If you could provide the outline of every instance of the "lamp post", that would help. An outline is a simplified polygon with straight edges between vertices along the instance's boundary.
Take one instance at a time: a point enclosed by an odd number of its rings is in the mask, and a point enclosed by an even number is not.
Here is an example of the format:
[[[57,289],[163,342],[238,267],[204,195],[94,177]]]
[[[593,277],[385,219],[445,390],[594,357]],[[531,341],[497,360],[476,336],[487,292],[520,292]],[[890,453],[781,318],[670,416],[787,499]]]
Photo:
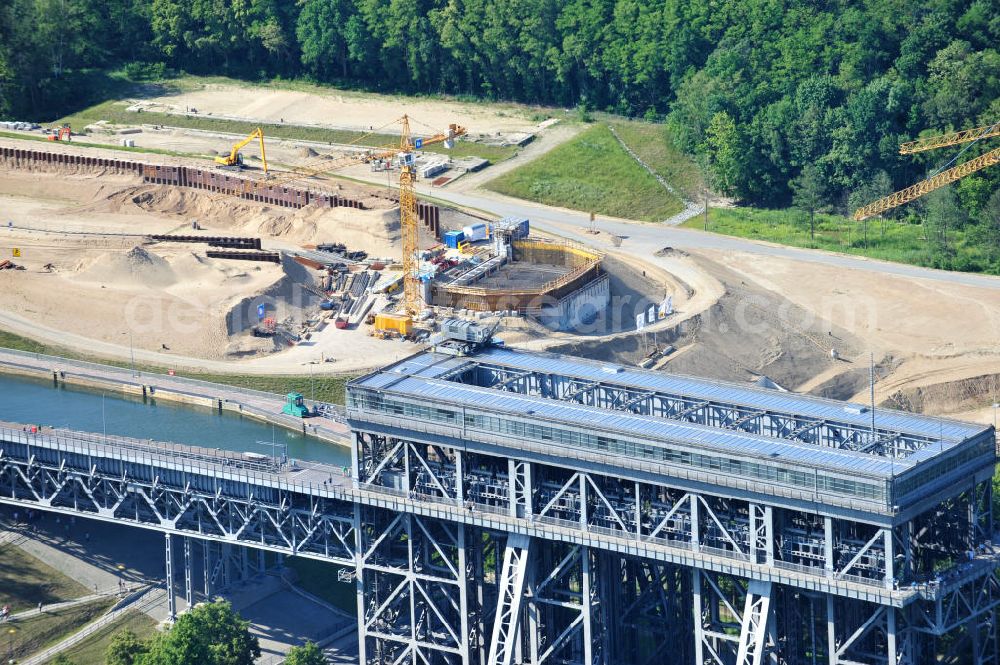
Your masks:
[[[7,631],[9,637],[8,662],[11,665],[15,662],[14,659],[14,653],[13,649],[14,637],[18,629],[12,626],[10,626]]]
[[[131,329],[126,332],[120,333],[123,335],[127,334],[129,337],[130,352],[131,366],[132,378],[136,377],[137,375],[134,352],[133,335]]]
[[[272,442],[261,441],[257,441],[258,445],[270,446],[272,449],[271,457],[276,466],[280,466],[276,453],[277,448],[280,447],[283,449],[282,461],[287,458],[287,443],[278,443],[272,439]]]

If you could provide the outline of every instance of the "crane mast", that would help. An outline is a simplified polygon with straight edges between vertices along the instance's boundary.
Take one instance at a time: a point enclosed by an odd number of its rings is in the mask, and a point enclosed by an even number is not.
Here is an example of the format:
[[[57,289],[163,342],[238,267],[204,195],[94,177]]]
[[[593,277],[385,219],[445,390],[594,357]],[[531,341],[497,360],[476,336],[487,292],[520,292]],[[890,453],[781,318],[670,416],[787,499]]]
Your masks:
[[[447,148],[453,147],[454,139],[467,133],[465,128],[456,124],[450,124],[447,131],[429,137],[412,139],[409,116],[405,115],[395,121],[402,126],[399,145],[344,156],[332,162],[322,159],[313,164],[303,165],[286,174],[266,180],[245,180],[232,190],[219,197],[250,195],[259,188],[267,186],[274,187],[304,178],[331,172],[346,166],[394,157],[398,160],[400,168],[399,186],[400,202],[400,220],[403,274],[403,304],[407,314],[416,315],[421,309],[421,297],[418,270],[419,231],[415,189],[416,169],[414,151],[430,145],[441,143]],[[238,150],[256,137],[260,138],[263,159],[263,134],[259,129],[242,142],[233,148],[233,154],[238,154]],[[355,144],[366,138],[367,134],[356,140]]]
[[[417,255],[419,230],[417,219],[413,146],[410,140],[409,116],[405,115],[399,120],[402,125],[399,157],[400,169],[399,185],[400,199],[400,216],[404,296],[404,306],[408,314],[415,315],[419,312],[421,300]]]

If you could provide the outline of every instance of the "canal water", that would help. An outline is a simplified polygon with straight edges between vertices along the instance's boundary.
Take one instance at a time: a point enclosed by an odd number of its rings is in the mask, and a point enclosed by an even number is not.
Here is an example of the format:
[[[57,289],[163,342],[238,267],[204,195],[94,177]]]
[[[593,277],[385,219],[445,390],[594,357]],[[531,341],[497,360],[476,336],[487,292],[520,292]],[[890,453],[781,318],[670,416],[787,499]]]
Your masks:
[[[229,412],[220,412],[207,408],[124,396],[120,393],[104,392],[64,386],[55,387],[51,381],[0,375],[0,420],[65,428],[213,448],[271,454],[272,444],[276,442],[278,454],[286,445],[288,456],[299,460],[350,465],[350,453],[346,448]]]

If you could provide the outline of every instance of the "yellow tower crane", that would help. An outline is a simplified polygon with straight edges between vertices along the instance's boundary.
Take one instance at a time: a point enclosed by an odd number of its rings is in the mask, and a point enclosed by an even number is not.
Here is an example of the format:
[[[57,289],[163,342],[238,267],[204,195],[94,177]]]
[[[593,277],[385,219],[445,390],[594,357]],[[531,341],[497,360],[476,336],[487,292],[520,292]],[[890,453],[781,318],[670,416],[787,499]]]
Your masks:
[[[957,166],[937,172],[921,182],[877,200],[856,210],[853,216],[854,221],[862,221],[912,201],[930,192],[945,186],[975,172],[1000,163],[1000,147]],[[900,144],[900,154],[911,154],[948,146],[970,143],[1000,135],[1000,122],[994,124],[926,138]]]
[[[265,149],[264,136],[261,128],[258,127],[245,138],[238,142],[233,146],[229,155],[220,156],[215,158],[215,162],[224,168],[239,170],[243,165],[243,157],[240,151],[244,147],[255,140],[259,140],[260,151],[263,170],[266,175],[268,171]]]
[[[244,180],[239,189],[224,195],[241,196],[254,193],[258,188],[277,186],[305,178],[332,172],[351,165],[392,158],[397,159],[400,169],[399,183],[400,201],[400,215],[404,295],[404,308],[409,315],[416,315],[421,310],[421,301],[417,258],[419,234],[415,187],[416,178],[415,151],[430,145],[441,143],[447,148],[453,147],[455,138],[465,135],[468,130],[456,124],[450,124],[448,130],[426,138],[412,138],[409,117],[405,114],[394,123],[402,126],[399,144],[343,156],[334,160],[323,159],[300,166],[283,175],[266,180]],[[350,145],[356,145],[372,134],[381,130],[375,130],[357,139]]]

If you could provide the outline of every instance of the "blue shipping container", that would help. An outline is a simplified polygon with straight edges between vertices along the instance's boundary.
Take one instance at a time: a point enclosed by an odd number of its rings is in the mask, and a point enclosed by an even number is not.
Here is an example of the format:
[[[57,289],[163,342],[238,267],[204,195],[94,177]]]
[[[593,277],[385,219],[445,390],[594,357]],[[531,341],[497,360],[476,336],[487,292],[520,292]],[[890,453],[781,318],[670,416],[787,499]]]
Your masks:
[[[463,231],[448,231],[443,235],[443,239],[446,246],[450,248],[457,248],[460,242],[464,239],[464,235]]]
[[[527,238],[530,232],[528,219],[520,217],[505,217],[497,223],[497,228],[510,234],[511,239],[516,240]]]

